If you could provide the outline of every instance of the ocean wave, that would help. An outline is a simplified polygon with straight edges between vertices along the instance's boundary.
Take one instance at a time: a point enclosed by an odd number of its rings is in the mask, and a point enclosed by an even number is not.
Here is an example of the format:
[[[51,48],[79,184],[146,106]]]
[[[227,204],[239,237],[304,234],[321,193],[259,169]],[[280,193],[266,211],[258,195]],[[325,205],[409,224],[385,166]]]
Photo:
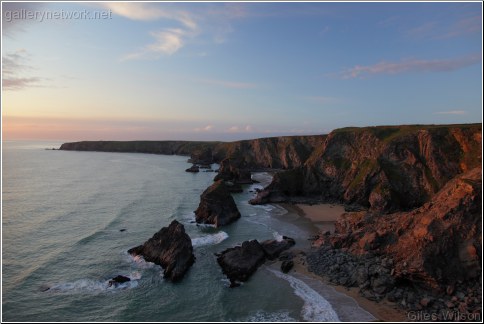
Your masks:
[[[229,237],[229,236],[226,232],[220,231],[218,233],[195,238],[192,238],[192,243],[193,247],[198,247],[208,245],[215,245],[220,243]]]
[[[307,321],[325,322],[329,321],[336,322],[340,321],[338,316],[328,301],[305,283],[302,281],[293,277],[271,269],[267,269],[281,279],[287,280],[294,290],[294,293],[301,298],[304,302],[303,308],[301,312],[302,317]]]
[[[249,316],[245,321],[250,322],[296,322],[297,320],[293,318],[289,315],[289,311],[283,310],[276,312],[267,312],[262,310],[258,310],[257,312]]]
[[[110,286],[110,279],[103,281],[96,280],[90,279],[81,279],[71,282],[66,282],[50,285],[45,285],[41,286],[41,290],[50,293],[64,293],[71,294],[80,293],[113,292],[121,290],[130,289],[134,288],[138,286],[138,281],[141,277],[141,274],[138,272],[133,272],[128,276],[131,280],[123,283],[111,284]]]

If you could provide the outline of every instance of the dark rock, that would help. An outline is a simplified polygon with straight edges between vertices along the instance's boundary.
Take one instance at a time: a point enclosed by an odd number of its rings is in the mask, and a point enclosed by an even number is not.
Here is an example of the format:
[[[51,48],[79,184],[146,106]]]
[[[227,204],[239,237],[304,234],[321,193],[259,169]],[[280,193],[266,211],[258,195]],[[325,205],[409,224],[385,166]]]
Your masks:
[[[233,283],[240,281],[247,281],[252,274],[256,271],[258,267],[264,263],[265,259],[264,250],[257,240],[243,242],[241,246],[226,249],[225,251],[221,252],[217,259],[217,261],[221,267],[223,272],[229,279]]]
[[[280,254],[282,252],[290,248],[295,245],[295,243],[294,239],[284,236],[282,241],[273,240],[275,239],[263,241],[261,244],[262,247],[266,256],[269,260],[273,260],[277,258]]]
[[[288,250],[281,252],[278,259],[281,261],[292,260],[294,258],[294,254],[290,251],[286,251]]]
[[[236,220],[241,217],[233,198],[230,194],[228,189],[221,179],[213,184],[202,193],[200,203],[195,213],[197,223],[213,224],[217,227],[226,225]]]
[[[127,251],[133,255],[141,255],[146,261],[156,263],[164,268],[164,277],[170,280],[175,281],[181,280],[195,260],[191,239],[185,232],[184,226],[175,220],[167,227],[164,227],[151,238],[142,245],[133,248]]]
[[[192,166],[184,171],[188,172],[195,173],[199,172],[199,167],[196,165],[192,165]]]
[[[291,260],[286,260],[282,262],[281,266],[281,270],[283,273],[287,273],[293,268],[294,264],[295,263]]]
[[[247,165],[242,159],[226,158],[220,162],[219,174],[213,179],[216,181],[220,180],[229,181],[239,184],[252,184],[253,182],[251,178],[251,172],[247,169]]]
[[[378,294],[383,294],[392,290],[394,286],[394,279],[390,275],[383,273],[382,273],[377,276],[372,277],[371,284],[373,290]]]
[[[448,285],[446,289],[446,291],[447,295],[451,296],[451,294],[452,296],[455,290],[455,286],[453,285]]]
[[[445,304],[447,308],[454,308],[455,306],[455,304],[450,301],[446,301]]]
[[[110,287],[114,285],[115,287],[118,284],[130,281],[132,280],[128,277],[120,275],[119,275],[109,280],[108,285]]]
[[[428,297],[425,297],[420,300],[420,305],[424,306],[422,307],[427,307],[432,303],[432,299]]]
[[[235,183],[230,181],[225,181],[227,182],[224,182],[227,188],[230,193],[239,193],[243,192],[243,188],[242,187],[239,183]]]

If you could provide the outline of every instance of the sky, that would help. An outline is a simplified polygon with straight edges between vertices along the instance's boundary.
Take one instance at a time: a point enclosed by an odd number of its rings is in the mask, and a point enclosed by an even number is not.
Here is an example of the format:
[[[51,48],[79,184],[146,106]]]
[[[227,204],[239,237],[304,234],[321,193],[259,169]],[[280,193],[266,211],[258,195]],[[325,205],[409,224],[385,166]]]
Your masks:
[[[284,135],[325,134],[340,127],[411,124],[482,123],[482,2],[430,3],[401,2],[375,3],[142,3],[138,2],[16,3],[2,2],[2,134],[4,140],[24,139],[91,140],[234,140]]]

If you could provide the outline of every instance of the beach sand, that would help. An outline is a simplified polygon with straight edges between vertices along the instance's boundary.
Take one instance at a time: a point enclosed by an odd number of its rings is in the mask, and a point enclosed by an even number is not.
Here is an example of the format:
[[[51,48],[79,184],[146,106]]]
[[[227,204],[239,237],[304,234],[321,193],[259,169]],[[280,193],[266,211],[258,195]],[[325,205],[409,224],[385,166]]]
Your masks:
[[[355,287],[350,288],[333,284],[325,278],[308,271],[304,257],[298,256],[293,260],[295,265],[289,274],[293,275],[296,273],[312,279],[317,280],[328,286],[336,291],[352,298],[360,307],[368,312],[375,317],[377,321],[383,321],[400,322],[409,321],[404,311],[394,304],[385,300],[379,302],[371,301],[359,295],[359,289]],[[344,206],[340,205],[332,204],[304,205],[300,204],[295,205],[285,204],[281,205],[291,213],[297,213],[300,217],[311,221],[318,230],[325,232],[327,231],[334,232],[334,223],[339,215],[344,214]]]
[[[325,204],[309,205],[297,204],[292,206],[293,210],[302,216],[310,220],[320,231],[324,232],[329,231],[332,233],[334,232],[334,224],[338,217],[345,212],[344,206],[335,204]]]

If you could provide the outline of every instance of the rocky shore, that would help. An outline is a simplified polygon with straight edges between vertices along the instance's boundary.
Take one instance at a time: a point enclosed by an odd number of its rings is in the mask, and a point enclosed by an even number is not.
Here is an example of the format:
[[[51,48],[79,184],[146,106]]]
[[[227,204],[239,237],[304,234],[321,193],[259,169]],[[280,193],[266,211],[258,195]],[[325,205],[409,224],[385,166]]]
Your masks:
[[[395,303],[407,311],[417,312],[426,320],[447,320],[458,319],[475,320],[481,318],[482,286],[481,278],[482,214],[482,124],[465,124],[461,125],[409,125],[338,129],[326,135],[269,138],[227,143],[217,142],[83,142],[63,144],[60,149],[190,155],[190,162],[197,166],[220,162],[220,170],[215,183],[202,194],[200,205],[196,212],[197,222],[214,224],[218,226],[226,225],[241,216],[232,206],[230,193],[243,190],[242,184],[252,183],[250,171],[261,169],[277,170],[270,185],[257,193],[251,204],[280,203],[338,203],[347,205],[346,212],[337,219],[334,233],[323,232],[316,238],[314,250],[307,253],[308,269],[339,285],[358,288],[362,296],[374,301],[386,300]],[[250,241],[223,254],[244,259],[246,255],[260,256],[247,270],[251,274],[267,256],[257,247],[258,241]],[[251,275],[236,276],[235,266],[223,272],[237,280],[247,278]],[[194,166],[188,172],[196,171]]]

